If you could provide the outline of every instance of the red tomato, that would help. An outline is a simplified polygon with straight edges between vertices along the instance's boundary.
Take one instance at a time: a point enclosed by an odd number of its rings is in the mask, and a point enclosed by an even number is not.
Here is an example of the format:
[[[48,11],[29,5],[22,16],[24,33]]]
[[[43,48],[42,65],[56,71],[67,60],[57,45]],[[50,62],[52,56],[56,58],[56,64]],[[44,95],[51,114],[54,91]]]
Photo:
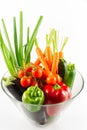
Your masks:
[[[32,66],[29,67],[25,69],[27,73],[28,72],[31,72],[32,70]]]
[[[43,69],[43,71],[42,78],[45,79],[48,77],[48,72],[47,71]]]
[[[31,85],[34,86],[38,85],[38,82],[33,79],[32,80]]]
[[[32,66],[25,68],[26,76],[29,76],[32,70]]]
[[[48,84],[52,84],[52,85],[56,84],[56,77],[53,75],[49,75],[46,80],[47,85]]]
[[[20,78],[21,79],[25,74],[23,70],[21,68],[18,72],[18,78]]]
[[[25,88],[29,87],[29,86],[31,82],[31,77],[25,77],[25,76],[21,78],[20,81],[21,86]]]
[[[41,78],[42,77],[42,73],[43,73],[41,68],[33,68],[32,71],[32,75],[36,78]]]

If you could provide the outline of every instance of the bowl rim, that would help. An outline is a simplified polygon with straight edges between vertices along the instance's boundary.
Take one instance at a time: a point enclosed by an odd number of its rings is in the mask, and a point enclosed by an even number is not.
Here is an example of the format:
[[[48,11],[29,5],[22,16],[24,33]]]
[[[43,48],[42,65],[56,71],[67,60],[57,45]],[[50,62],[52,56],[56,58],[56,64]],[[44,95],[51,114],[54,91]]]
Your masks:
[[[43,106],[41,107],[50,106],[59,106],[60,104],[64,104],[71,101],[80,94],[84,87],[84,79],[81,73],[77,70],[76,73],[78,73],[80,76],[82,80],[82,86],[81,84],[82,87],[81,88],[74,96],[67,100],[59,103],[53,104],[28,104],[18,100],[17,99],[10,96],[5,90],[3,84],[3,79],[4,75],[6,75],[6,73],[9,73],[7,72],[6,71],[1,79],[1,87],[5,94],[12,100],[20,103],[21,104],[29,105],[30,107],[30,105],[33,106]]]

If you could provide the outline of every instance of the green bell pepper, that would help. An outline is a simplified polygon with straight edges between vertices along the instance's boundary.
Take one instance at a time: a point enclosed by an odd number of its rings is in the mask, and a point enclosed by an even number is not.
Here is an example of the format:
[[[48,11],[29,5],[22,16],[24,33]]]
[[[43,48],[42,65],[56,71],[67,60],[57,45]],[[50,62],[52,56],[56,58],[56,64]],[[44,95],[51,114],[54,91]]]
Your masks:
[[[76,73],[75,65],[70,63],[67,65],[67,70],[64,76],[64,83],[72,89],[72,88],[74,81]]]
[[[28,106],[30,111],[33,112],[39,111],[41,107],[41,104],[43,104],[45,96],[44,95],[43,91],[37,86],[31,86],[23,93],[22,98],[22,102],[27,103],[25,104],[30,104]]]

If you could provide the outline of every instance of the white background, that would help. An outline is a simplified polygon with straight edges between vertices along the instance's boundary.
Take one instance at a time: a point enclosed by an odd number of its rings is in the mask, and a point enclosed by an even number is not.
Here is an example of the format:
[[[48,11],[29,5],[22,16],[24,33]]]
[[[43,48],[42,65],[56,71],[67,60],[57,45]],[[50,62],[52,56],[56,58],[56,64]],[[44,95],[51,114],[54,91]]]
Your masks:
[[[26,121],[4,93],[0,87],[0,130],[27,130],[31,129],[42,130],[42,129],[51,130],[55,129],[56,130],[77,130],[75,129],[82,130],[87,130],[87,80],[86,82],[87,76],[87,47],[87,1],[85,0],[0,0],[0,21],[3,17],[6,22],[7,27],[9,31],[10,36],[12,37],[12,20],[13,16],[17,16],[17,21],[19,21],[19,11],[22,10],[24,14],[24,24],[25,28],[24,31],[26,29],[27,25],[30,25],[31,31],[31,33],[34,27],[37,20],[40,15],[43,15],[44,17],[38,36],[42,48],[43,48],[45,43],[42,40],[47,32],[48,32],[50,28],[55,28],[61,32],[64,36],[68,36],[69,37],[69,41],[66,47],[65,48],[65,54],[66,58],[74,63],[75,63],[76,67],[82,74],[84,78],[85,82],[84,88],[83,90],[80,94],[63,114],[60,120],[55,123],[48,126],[42,127],[36,126],[32,123]],[[3,59],[0,51],[0,79],[7,70]],[[1,21],[0,22],[0,30],[2,30]]]

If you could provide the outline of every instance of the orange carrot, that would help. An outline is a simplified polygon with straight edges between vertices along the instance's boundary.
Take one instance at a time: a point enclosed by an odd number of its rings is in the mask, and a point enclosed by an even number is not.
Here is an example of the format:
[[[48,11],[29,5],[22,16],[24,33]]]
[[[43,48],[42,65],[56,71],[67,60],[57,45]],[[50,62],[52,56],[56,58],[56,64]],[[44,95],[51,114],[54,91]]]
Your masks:
[[[63,51],[60,51],[59,54],[59,59],[64,57],[64,55]]]
[[[46,61],[45,60],[45,59],[41,50],[39,47],[36,47],[36,52],[38,56],[38,57],[45,69],[46,70],[49,72],[50,72],[49,68]]]
[[[55,52],[53,58],[52,64],[51,71],[53,74],[56,74],[56,72],[58,69],[58,65],[59,57],[59,53],[57,52]]]
[[[38,57],[34,63],[34,65],[39,65],[41,63]]]
[[[59,74],[55,74],[57,84],[58,83],[62,81],[62,79]]]
[[[46,60],[48,65],[49,69],[51,69],[52,63],[52,52],[50,46],[46,46],[45,53]]]

